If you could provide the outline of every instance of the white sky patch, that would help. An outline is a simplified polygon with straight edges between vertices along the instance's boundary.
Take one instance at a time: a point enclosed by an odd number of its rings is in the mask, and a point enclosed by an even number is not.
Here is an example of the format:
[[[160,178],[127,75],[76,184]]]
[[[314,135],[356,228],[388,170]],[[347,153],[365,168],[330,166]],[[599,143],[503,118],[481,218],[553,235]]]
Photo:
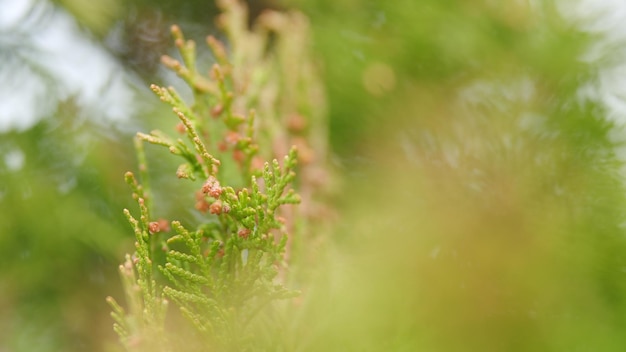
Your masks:
[[[563,14],[577,23],[582,30],[598,35],[598,40],[592,46],[582,60],[599,65],[597,81],[591,82],[581,89],[581,94],[595,100],[601,101],[608,109],[607,117],[621,127],[626,126],[626,0],[585,0],[569,1],[560,1],[560,9]]]
[[[133,114],[135,94],[123,67],[95,41],[90,39],[79,27],[70,15],[46,1],[28,0],[0,0],[0,94],[0,133],[13,129],[22,130],[29,128],[43,118],[54,114],[58,103],[72,98],[83,115],[99,120],[111,121],[122,120]]]
[[[0,30],[4,30],[16,26],[20,20],[26,16],[33,4],[33,0],[23,0],[19,1],[11,0],[0,0],[0,9],[3,9],[0,12]]]

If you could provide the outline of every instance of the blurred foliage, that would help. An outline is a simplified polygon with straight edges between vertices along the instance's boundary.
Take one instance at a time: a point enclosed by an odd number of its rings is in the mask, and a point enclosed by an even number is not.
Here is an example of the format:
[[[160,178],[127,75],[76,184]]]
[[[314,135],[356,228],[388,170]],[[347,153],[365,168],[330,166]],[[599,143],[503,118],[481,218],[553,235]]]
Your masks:
[[[556,93],[574,98],[575,91],[589,77],[593,67],[579,61],[591,42],[589,35],[577,30],[572,21],[567,21],[560,17],[552,1],[539,1],[535,7],[525,2],[504,3],[484,1],[403,1],[385,2],[369,0],[357,1],[304,1],[293,1],[306,10],[316,31],[316,47],[323,60],[332,108],[331,113],[332,140],[340,154],[354,152],[354,144],[364,144],[364,135],[369,131],[395,126],[396,117],[387,115],[386,107],[393,101],[407,101],[407,95],[413,95],[415,89],[442,89],[450,85],[459,86],[478,79],[506,79],[512,75],[534,75]],[[415,116],[403,114],[397,118],[413,120]],[[382,117],[392,120],[382,124]],[[386,67],[382,70],[376,70],[376,65]],[[360,123],[354,123],[357,116]],[[370,87],[378,84],[378,89]]]
[[[621,172],[623,162],[614,152],[619,143],[613,136],[623,130],[608,120],[606,108],[583,93],[602,67],[582,59],[599,37],[584,33],[558,13],[554,2],[422,1],[377,2],[373,1],[300,1],[314,24],[318,52],[322,54],[329,94],[332,139],[345,168],[347,200],[341,227],[337,231],[338,248],[320,277],[322,294],[312,295],[309,333],[310,350],[564,351],[575,350],[621,351],[626,343],[623,337],[626,296],[624,219],[624,190]]]
[[[113,133],[103,133],[98,127],[77,120],[73,109],[66,109],[22,133],[5,133],[0,141],[0,150],[4,158],[0,170],[0,266],[4,269],[0,277],[2,330],[0,338],[2,348],[17,351],[97,350],[104,340],[112,337],[106,304],[102,304],[105,289],[114,290],[119,286],[116,264],[127,242],[124,237],[127,227],[122,216],[114,208],[123,206],[126,201],[119,175],[125,165],[132,161],[122,157],[129,146],[115,139]]]
[[[332,143],[343,171],[342,221],[336,231],[334,244],[321,259],[314,286],[300,300],[302,310],[285,336],[302,350],[483,351],[624,351],[626,279],[622,161],[615,153],[617,143],[610,136],[624,132],[608,121],[605,107],[583,93],[595,81],[601,65],[581,59],[600,38],[581,31],[575,21],[561,17],[554,1],[377,0],[294,0],[278,6],[295,6],[308,13],[315,36],[314,46],[327,88]],[[25,132],[1,135],[0,150],[5,162],[0,164],[0,268],[0,349],[20,351],[103,350],[114,339],[103,298],[118,286],[115,270],[122,253],[130,248],[130,232],[120,212],[128,198],[121,176],[134,162],[129,156],[130,138],[112,139],[99,127],[57,128],[57,116]],[[119,55],[134,67],[154,65],[143,77],[151,77],[166,44],[139,34],[141,18],[158,19],[155,33],[165,33],[171,22],[182,22],[204,36],[212,31],[212,0],[184,2],[118,2],[103,11],[103,19],[63,3],[102,39],[111,33],[113,24],[124,23],[122,47],[137,49],[144,37],[149,50]],[[11,171],[9,167],[22,152],[25,160],[23,168]],[[74,177],[72,192],[62,193],[61,181]],[[77,135],[92,142],[89,147],[75,147]],[[85,159],[67,164],[79,154]]]
[[[97,35],[103,35],[107,32],[117,19],[121,17],[123,9],[123,2],[116,0],[84,1],[83,0],[56,0],[54,1],[68,10],[80,23],[84,25]]]

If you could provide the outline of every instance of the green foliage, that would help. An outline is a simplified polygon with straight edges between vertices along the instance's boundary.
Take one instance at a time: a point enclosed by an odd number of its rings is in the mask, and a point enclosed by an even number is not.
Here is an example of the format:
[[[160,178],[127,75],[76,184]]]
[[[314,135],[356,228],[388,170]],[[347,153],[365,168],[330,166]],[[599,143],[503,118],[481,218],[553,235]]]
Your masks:
[[[129,309],[125,310],[111,298],[107,299],[113,309],[115,328],[128,351],[178,350],[183,343],[189,351],[210,349],[239,351],[263,348],[262,335],[271,336],[268,341],[274,340],[284,328],[274,322],[261,322],[271,318],[273,302],[295,297],[300,293],[284,286],[287,275],[286,252],[291,248],[296,222],[302,228],[307,221],[306,213],[283,212],[284,205],[300,204],[301,198],[294,190],[296,164],[301,161],[303,173],[323,161],[323,154],[317,154],[317,164],[312,159],[313,153],[307,139],[319,144],[322,140],[314,139],[319,111],[313,112],[310,91],[316,84],[311,73],[293,65],[289,78],[277,61],[304,48],[300,43],[288,42],[297,49],[279,53],[288,31],[299,33],[306,30],[298,16],[268,13],[252,33],[247,30],[246,8],[234,1],[220,1],[224,14],[219,21],[229,35],[230,55],[223,43],[213,37],[206,39],[216,60],[207,77],[197,71],[195,42],[185,39],[177,25],[171,29],[183,63],[166,55],[161,61],[186,82],[193,91],[194,102],[189,106],[173,87],[150,86],[160,100],[170,105],[180,122],[175,129],[184,137],[175,138],[159,131],[137,134],[135,146],[138,154],[140,179],[129,171],[125,176],[139,207],[139,217],[133,216],[129,210],[123,211],[134,231],[136,251],[120,268]],[[203,183],[197,187],[195,209],[203,215],[203,220],[193,229],[179,221],[168,222],[155,216],[144,142],[164,147],[184,161],[175,172],[178,178]],[[179,335],[181,329],[167,329],[169,300],[175,303],[193,331]],[[286,153],[281,163],[275,157],[270,163],[261,160],[281,153]],[[311,185],[300,181],[299,186],[311,198]],[[300,87],[287,94],[292,83]],[[278,42],[270,43],[270,36]],[[312,69],[304,62],[306,70]]]
[[[193,102],[180,90],[154,85],[153,91],[175,114],[149,123],[166,132],[177,123],[178,134],[156,131],[136,134],[139,171],[126,176],[137,204],[125,213],[138,247],[119,267],[127,299],[119,304],[108,298],[124,346],[131,351],[279,350],[286,351],[623,351],[626,310],[623,159],[618,152],[621,131],[598,98],[587,94],[598,81],[595,40],[558,12],[554,1],[515,2],[443,0],[354,1],[296,0],[310,14],[316,38],[312,43],[306,35],[307,20],[298,14],[264,13],[250,26],[244,7],[222,0],[219,23],[225,34],[206,39],[216,64],[207,73],[195,52],[203,53],[176,28],[173,33],[180,53],[162,59],[190,88]],[[2,258],[5,262],[0,301],[3,314],[0,344],[10,350],[85,350],[75,336],[96,329],[94,300],[80,293],[88,289],[95,297],[115,289],[89,282],[100,256],[119,257],[119,225],[99,199],[118,196],[119,160],[106,155],[126,155],[107,140],[87,150],[106,161],[95,168],[69,170],[78,174],[79,194],[62,194],[52,164],[74,158],[78,141],[58,133],[53,145],[42,143],[44,131],[73,129],[55,122],[39,125],[15,145],[26,155],[23,173],[1,168],[0,190]],[[322,57],[331,110],[332,139],[345,177],[342,220],[331,241],[323,242],[331,214],[321,204],[320,190],[328,183],[324,98],[307,50],[311,43]],[[149,12],[129,15],[131,27],[153,29],[169,19]],[[165,13],[174,17],[190,8],[168,0]],[[14,150],[10,138],[0,141],[1,152]],[[122,202],[108,199],[108,208],[123,208]],[[161,33],[147,40],[158,46]]]
[[[623,156],[615,153],[623,141],[623,127],[615,123],[601,100],[587,94],[598,82],[599,65],[586,59],[596,49],[597,39],[582,31],[555,9],[557,2],[425,1],[306,1],[321,51],[330,65],[325,73],[329,88],[333,141],[348,164],[345,194],[352,195],[337,235],[339,247],[318,284],[331,293],[315,296],[309,316],[311,336],[308,350],[503,351],[623,350],[626,309],[625,263],[624,208]],[[366,163],[353,157],[355,152],[367,156]]]
[[[119,280],[114,266],[119,260],[119,245],[125,243],[124,234],[128,224],[108,208],[128,206],[122,194],[127,193],[123,183],[114,181],[133,162],[119,157],[127,147],[113,142],[111,136],[102,133],[101,126],[85,122],[77,123],[71,111],[61,110],[28,130],[0,135],[0,266],[3,270],[0,279],[0,349],[15,351],[47,351],[98,350],[106,336],[112,337],[107,306],[93,303],[102,300],[102,291],[115,292]],[[12,164],[6,162],[12,154],[19,162]]]

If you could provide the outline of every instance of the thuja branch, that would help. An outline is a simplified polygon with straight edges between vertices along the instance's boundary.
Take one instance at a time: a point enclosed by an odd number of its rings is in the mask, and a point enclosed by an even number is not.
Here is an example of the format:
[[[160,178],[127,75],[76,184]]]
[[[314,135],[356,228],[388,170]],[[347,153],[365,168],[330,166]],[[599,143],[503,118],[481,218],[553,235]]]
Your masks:
[[[290,186],[294,181],[298,155],[296,147],[290,149],[281,164],[276,158],[264,163],[262,158],[276,155],[274,143],[259,144],[257,137],[264,136],[269,141],[285,137],[274,122],[259,120],[254,109],[260,87],[257,83],[252,95],[243,88],[249,86],[231,63],[224,44],[211,36],[206,41],[218,60],[206,77],[195,66],[195,43],[185,39],[180,28],[174,26],[171,30],[183,62],[165,56],[162,62],[175,71],[194,91],[194,104],[188,105],[173,88],[150,86],[162,102],[167,103],[180,123],[178,129],[186,138],[172,137],[160,131],[137,134],[136,145],[140,167],[140,181],[130,172],[125,176],[138,206],[138,216],[127,210],[123,211],[135,234],[135,251],[120,268],[126,292],[128,311],[110,298],[116,329],[128,350],[168,349],[173,336],[163,333],[167,298],[173,301],[197,332],[201,344],[227,348],[241,348],[250,342],[250,323],[274,300],[294,297],[298,292],[287,288],[277,280],[279,269],[284,266],[284,255],[287,242],[288,220],[278,214],[281,207],[299,203],[301,199]],[[169,224],[153,219],[147,165],[144,147],[145,142],[166,148],[171,153],[184,159],[176,171],[177,178],[194,181],[201,180],[195,201],[195,209],[206,216],[206,221],[194,225],[171,222],[172,233],[160,244],[155,234],[169,232]],[[240,42],[236,35],[248,36],[241,26],[241,15],[246,13],[238,2],[222,2],[228,14],[239,14],[228,27],[232,42]],[[234,53],[235,61],[260,58],[238,50]],[[165,251],[164,262],[156,263],[156,249]],[[278,114],[262,107],[265,116],[274,118]],[[266,70],[266,62],[257,62],[260,72]],[[157,270],[163,278],[157,280]],[[240,176],[232,178],[236,170]]]
[[[175,72],[193,91],[193,102],[186,102],[174,88],[151,85],[151,89],[173,112],[172,121],[178,121],[175,136],[158,130],[136,134],[135,143],[139,164],[139,178],[129,171],[125,178],[137,203],[137,211],[123,210],[135,236],[135,254],[127,256],[120,270],[126,294],[126,308],[109,298],[116,330],[127,349],[133,351],[156,351],[190,349],[192,344],[199,350],[248,350],[260,348],[259,341],[266,341],[268,351],[277,334],[286,329],[284,321],[269,322],[276,317],[269,312],[275,301],[298,296],[298,291],[286,287],[287,255],[296,232],[296,222],[300,229],[312,229],[313,196],[324,178],[323,165],[325,145],[318,128],[323,104],[313,92],[318,89],[301,43],[305,41],[306,23],[301,15],[272,13],[263,15],[251,31],[248,27],[246,8],[236,0],[220,0],[219,5],[224,12],[218,22],[226,32],[229,42],[227,46],[212,35],[205,40],[216,61],[205,76],[196,66],[196,43],[185,38],[181,29],[173,25],[172,33],[181,61],[165,54],[161,62]],[[145,144],[160,147],[182,160],[172,177],[194,182],[196,193],[189,206],[199,220],[194,223],[162,220],[154,215]],[[167,333],[166,314],[169,299],[188,323],[184,330]],[[289,207],[306,201],[309,212],[298,213]],[[300,59],[300,65],[281,66],[293,53]],[[302,197],[294,190],[294,182],[304,192]],[[296,169],[307,178],[296,179]],[[311,143],[321,153],[315,156]]]

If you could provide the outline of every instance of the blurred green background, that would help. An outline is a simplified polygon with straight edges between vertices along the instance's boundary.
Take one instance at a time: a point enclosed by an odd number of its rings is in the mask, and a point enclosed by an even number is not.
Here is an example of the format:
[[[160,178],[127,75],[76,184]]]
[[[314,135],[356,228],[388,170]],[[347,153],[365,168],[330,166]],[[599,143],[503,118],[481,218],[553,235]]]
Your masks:
[[[253,15],[267,8],[297,8],[309,15],[314,38],[311,44],[327,89],[332,157],[341,184],[335,205],[340,215],[310,290],[304,290],[302,315],[287,329],[299,351],[625,351],[626,347],[626,250],[623,169],[620,85],[606,78],[618,75],[623,56],[618,30],[596,25],[616,20],[597,3],[591,10],[573,11],[583,2],[455,0],[340,1],[320,0],[269,1],[252,1]],[[215,33],[213,1],[108,1],[60,0],[53,3],[30,1],[16,22],[0,15],[0,123],[0,351],[118,351],[105,296],[122,296],[116,270],[125,253],[132,250],[132,234],[120,211],[132,205],[122,174],[137,167],[131,143],[134,132],[174,126],[173,120],[146,88],[151,82],[177,84],[157,63],[161,54],[173,52],[167,28],[177,22],[192,39]],[[186,200],[167,198],[168,180],[158,180],[163,215],[193,216],[176,208]],[[73,31],[68,39],[42,40],[52,29]],[[154,165],[157,171],[174,173],[175,165]],[[0,0],[0,12],[17,5]]]

